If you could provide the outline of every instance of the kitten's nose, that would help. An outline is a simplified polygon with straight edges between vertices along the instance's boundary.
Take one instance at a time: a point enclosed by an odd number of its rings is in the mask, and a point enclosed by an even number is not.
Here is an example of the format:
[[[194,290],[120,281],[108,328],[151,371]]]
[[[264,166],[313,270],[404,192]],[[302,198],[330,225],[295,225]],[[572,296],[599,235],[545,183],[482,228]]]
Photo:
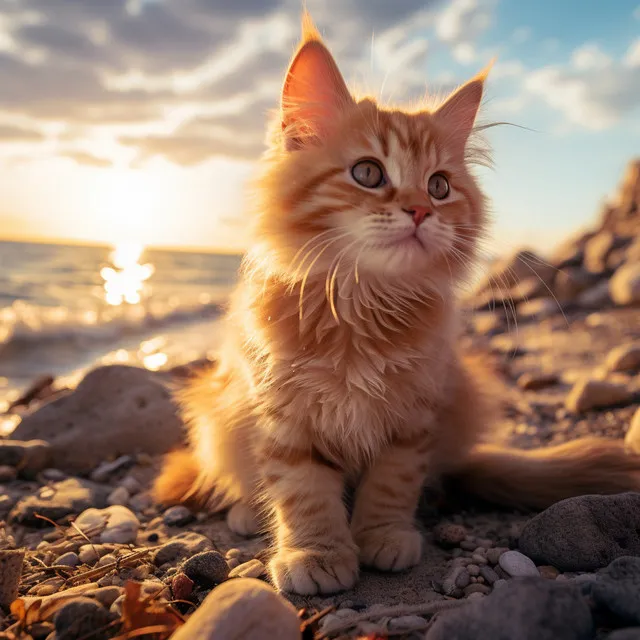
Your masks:
[[[407,214],[411,215],[416,226],[418,226],[428,217],[432,215],[429,207],[418,205],[410,205],[410,207],[401,209]]]

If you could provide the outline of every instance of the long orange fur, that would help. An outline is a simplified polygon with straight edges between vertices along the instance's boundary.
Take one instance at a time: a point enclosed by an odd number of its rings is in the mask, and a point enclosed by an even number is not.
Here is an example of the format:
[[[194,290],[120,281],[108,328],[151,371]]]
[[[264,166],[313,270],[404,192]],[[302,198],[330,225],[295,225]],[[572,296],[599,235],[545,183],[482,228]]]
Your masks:
[[[328,593],[354,586],[360,564],[396,572],[420,562],[423,541],[413,519],[423,483],[454,473],[470,490],[512,505],[542,507],[575,493],[620,491],[640,488],[640,459],[625,455],[620,443],[591,440],[556,449],[519,452],[477,444],[492,422],[491,397],[483,388],[486,375],[463,360],[457,350],[456,286],[467,276],[487,224],[485,199],[469,168],[475,159],[472,127],[480,104],[486,73],[475,77],[436,108],[420,107],[410,112],[384,108],[371,99],[353,99],[334,61],[311,22],[305,18],[303,38],[285,78],[282,105],[257,191],[254,246],[247,256],[240,283],[226,318],[226,338],[218,367],[191,382],[179,395],[190,430],[190,447],[169,457],[155,490],[163,502],[193,502],[212,511],[229,508],[228,523],[235,532],[252,535],[265,521],[273,530],[277,547],[269,568],[278,588],[303,594]],[[351,168],[361,159],[374,160],[383,168],[387,182],[376,188],[364,187],[352,177]],[[451,192],[442,200],[429,196],[428,179],[436,172],[446,176]],[[346,482],[358,487],[350,521],[342,498]],[[414,217],[417,210],[426,212],[424,222]]]

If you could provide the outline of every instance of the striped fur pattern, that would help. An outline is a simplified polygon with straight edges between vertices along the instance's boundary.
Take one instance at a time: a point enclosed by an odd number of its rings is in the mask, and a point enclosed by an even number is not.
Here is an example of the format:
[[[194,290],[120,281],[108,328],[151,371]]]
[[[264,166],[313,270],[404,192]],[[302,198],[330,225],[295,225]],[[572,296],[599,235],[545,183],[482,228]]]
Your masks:
[[[190,383],[179,395],[190,430],[190,447],[169,457],[156,489],[163,502],[191,502],[212,511],[229,509],[228,523],[238,533],[251,534],[263,526],[272,528],[276,545],[270,567],[273,582],[281,589],[302,594],[329,593],[352,587],[360,564],[397,572],[417,564],[422,554],[422,539],[413,518],[424,482],[463,468],[467,458],[480,468],[483,462],[470,452],[491,422],[491,403],[479,387],[485,376],[462,361],[456,349],[457,321],[455,289],[468,273],[487,223],[485,200],[468,167],[485,156],[474,151],[472,128],[482,95],[484,74],[473,79],[437,107],[404,111],[384,108],[368,97],[358,101],[349,94],[333,59],[310,23],[306,20],[303,40],[293,59],[284,83],[282,108],[273,128],[273,142],[256,189],[254,247],[246,258],[242,278],[227,315],[226,339],[218,367]],[[361,159],[373,159],[383,167],[387,182],[378,188],[365,188],[354,179],[350,169]],[[447,198],[433,199],[426,185],[436,171],[447,177],[450,188]],[[346,483],[357,486],[351,520],[342,499]],[[419,225],[408,212],[419,206],[429,213]]]

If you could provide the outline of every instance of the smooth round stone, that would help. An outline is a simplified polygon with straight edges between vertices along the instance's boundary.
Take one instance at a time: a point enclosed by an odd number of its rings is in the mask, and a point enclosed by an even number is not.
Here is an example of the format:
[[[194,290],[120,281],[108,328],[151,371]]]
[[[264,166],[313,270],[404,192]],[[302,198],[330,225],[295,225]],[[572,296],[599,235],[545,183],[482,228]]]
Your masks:
[[[0,465],[0,483],[11,482],[17,478],[17,471],[14,467],[7,465]]]
[[[78,566],[81,562],[81,561],[77,553],[72,552],[68,552],[58,557],[55,564],[62,565],[72,567]]]
[[[493,569],[486,565],[480,567],[479,570],[480,576],[490,585],[492,585],[499,580],[499,576]]]
[[[475,553],[474,553],[471,558],[474,563],[478,565],[483,565],[488,563],[487,559],[483,554]]]
[[[469,584],[464,590],[465,597],[475,593],[481,593],[487,596],[491,592],[491,588],[483,584],[478,583],[474,584]]]
[[[108,554],[100,558],[100,559],[97,564],[98,567],[103,567],[107,565],[112,564],[117,562],[117,560],[115,556],[110,554]]]
[[[523,554],[514,550],[510,550],[501,555],[499,561],[499,566],[508,574],[512,577],[519,577],[534,576],[538,577],[540,574],[536,566],[532,560]]]
[[[236,568],[241,564],[238,558],[231,558],[227,560],[228,567],[229,565],[230,570],[232,570]]]
[[[182,505],[178,505],[168,508],[163,515],[163,522],[168,526],[180,526],[187,523],[193,519],[193,513],[186,507]]]
[[[97,638],[104,638],[104,634],[96,635],[95,630],[105,628],[115,617],[99,603],[89,598],[79,597],[66,604],[55,614],[54,621],[56,632],[56,640],[73,640],[88,635],[93,635]]]
[[[270,586],[259,580],[249,578],[241,580],[231,580],[213,589],[193,615],[172,636],[172,640],[245,640],[265,640],[269,638],[281,640],[300,640],[300,621],[293,605],[275,592]]]
[[[459,573],[455,580],[455,584],[457,588],[464,589],[470,582],[470,575],[467,569]]]
[[[266,573],[266,567],[259,559],[254,559],[242,564],[231,570],[229,574],[229,578],[258,578]]]
[[[464,541],[467,535],[467,531],[464,526],[450,523],[441,523],[434,528],[433,532],[435,542],[444,547],[450,547],[455,546]]]
[[[477,577],[480,573],[480,568],[478,565],[474,564],[468,564],[467,566],[467,570],[471,576]]]
[[[487,559],[490,564],[494,565],[498,564],[501,555],[509,549],[497,547],[493,548],[487,550],[485,555]]]

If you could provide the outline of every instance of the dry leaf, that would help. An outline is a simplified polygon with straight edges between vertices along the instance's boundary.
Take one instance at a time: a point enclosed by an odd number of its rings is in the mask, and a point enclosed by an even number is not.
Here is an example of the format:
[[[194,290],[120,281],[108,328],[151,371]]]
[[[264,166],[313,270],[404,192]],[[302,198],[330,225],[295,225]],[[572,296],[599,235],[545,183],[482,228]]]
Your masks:
[[[146,630],[145,635],[150,634],[158,640],[165,640],[180,626],[184,624],[184,620],[180,614],[167,603],[161,603],[153,601],[155,594],[149,597],[141,599],[141,584],[136,582],[126,582],[125,587],[125,598],[122,604],[123,626],[124,633],[121,638],[131,638],[139,636],[141,631]]]

